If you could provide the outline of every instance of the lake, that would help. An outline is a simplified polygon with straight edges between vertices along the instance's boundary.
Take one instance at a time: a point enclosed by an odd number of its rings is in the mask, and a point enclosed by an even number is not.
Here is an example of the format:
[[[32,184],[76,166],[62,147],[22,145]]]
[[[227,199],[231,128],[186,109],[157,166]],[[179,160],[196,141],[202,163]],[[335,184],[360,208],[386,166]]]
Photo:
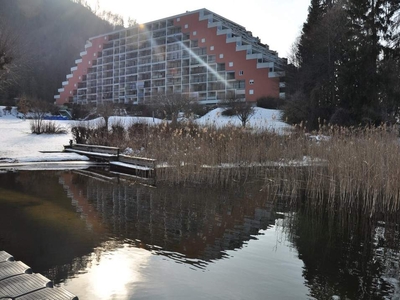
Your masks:
[[[382,215],[371,217],[355,211],[347,215],[339,215],[324,208],[310,209],[301,198],[295,207],[287,205],[286,197],[272,197],[263,187],[263,182],[257,180],[229,188],[206,187],[150,186],[118,178],[98,168],[84,170],[66,171],[3,171],[0,175],[0,250],[4,250],[69,291],[83,299],[400,299],[399,272],[399,236],[397,216]]]

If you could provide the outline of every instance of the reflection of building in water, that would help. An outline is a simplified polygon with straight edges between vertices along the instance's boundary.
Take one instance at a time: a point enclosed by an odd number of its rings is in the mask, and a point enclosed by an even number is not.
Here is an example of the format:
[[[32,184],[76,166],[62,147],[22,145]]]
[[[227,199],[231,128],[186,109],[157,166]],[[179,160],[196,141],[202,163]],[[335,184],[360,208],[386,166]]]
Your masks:
[[[104,231],[101,221],[97,213],[93,208],[87,201],[82,189],[72,181],[77,178],[71,173],[64,172],[59,179],[59,183],[63,185],[64,188],[67,192],[68,197],[70,198],[77,211],[83,216],[86,222],[88,229],[92,230],[98,233]]]
[[[205,189],[185,188],[152,188],[138,185],[120,184],[115,184],[76,174],[64,173],[62,181],[69,194],[73,197],[77,207],[92,225],[100,219],[107,229],[122,240],[141,241],[138,245],[177,259],[193,263],[192,259],[212,260],[223,257],[226,250],[240,248],[247,241],[257,235],[260,229],[266,229],[275,222],[275,217],[265,205],[265,195],[259,195],[257,189],[213,191]],[[179,256],[176,252],[181,253],[184,257]]]

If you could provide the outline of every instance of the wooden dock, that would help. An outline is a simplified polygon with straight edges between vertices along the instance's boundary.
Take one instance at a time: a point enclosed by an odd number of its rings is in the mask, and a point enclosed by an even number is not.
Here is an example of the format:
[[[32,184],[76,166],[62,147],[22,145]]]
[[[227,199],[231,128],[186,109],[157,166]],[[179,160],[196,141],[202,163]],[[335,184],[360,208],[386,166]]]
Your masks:
[[[120,155],[116,161],[110,161],[110,171],[115,171],[144,178],[150,178],[155,179],[156,175],[156,160],[152,159],[145,158]]]
[[[119,156],[120,149],[116,147],[101,146],[97,145],[75,144],[70,143],[70,145],[66,146],[64,146],[64,151],[68,152],[72,152],[87,156],[90,158],[97,160],[104,161],[110,161],[117,160]]]
[[[42,275],[37,273],[33,273],[30,267],[19,261],[15,261],[13,256],[4,251],[0,251],[0,299],[25,300],[50,299],[61,300],[78,300],[78,297],[74,295],[62,288],[54,287],[52,281]]]
[[[147,158],[122,155],[120,153],[120,149],[115,147],[100,146],[96,145],[74,144],[70,141],[70,145],[64,147],[65,152],[73,152],[87,156],[91,159],[103,161],[109,163],[111,172],[126,175],[130,175],[145,179],[149,179],[155,182],[156,178],[156,160]]]

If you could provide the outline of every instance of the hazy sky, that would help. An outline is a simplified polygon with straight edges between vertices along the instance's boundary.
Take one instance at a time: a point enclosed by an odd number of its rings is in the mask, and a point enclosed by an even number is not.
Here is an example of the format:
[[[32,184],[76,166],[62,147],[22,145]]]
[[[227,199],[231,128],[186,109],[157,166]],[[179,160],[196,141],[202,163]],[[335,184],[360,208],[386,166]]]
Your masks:
[[[126,19],[129,17],[136,20],[139,24],[183,13],[189,11],[206,8],[226,18],[243,26],[255,36],[259,37],[262,43],[268,44],[271,50],[278,51],[280,57],[287,57],[293,43],[299,34],[302,26],[306,19],[310,0],[229,0],[231,1],[213,0],[192,1],[184,0],[149,0],[145,1],[129,0],[86,0],[95,8],[98,4],[101,10],[108,10],[121,15]]]

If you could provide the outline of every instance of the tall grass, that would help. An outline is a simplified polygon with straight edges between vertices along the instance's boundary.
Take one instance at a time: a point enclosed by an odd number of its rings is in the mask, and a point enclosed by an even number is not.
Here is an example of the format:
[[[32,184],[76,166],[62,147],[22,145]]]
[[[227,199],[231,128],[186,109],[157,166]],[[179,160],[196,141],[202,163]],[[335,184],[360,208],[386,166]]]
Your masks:
[[[400,209],[400,150],[397,130],[383,126],[376,128],[360,128],[322,127],[315,135],[325,135],[330,137],[320,141],[310,138],[300,126],[290,134],[279,135],[266,131],[254,131],[233,126],[219,128],[211,126],[203,127],[192,124],[174,124],[164,123],[159,125],[131,124],[125,131],[122,124],[116,125],[107,134],[106,144],[95,134],[90,138],[90,142],[116,146],[122,149],[128,147],[135,150],[135,155],[156,159],[158,164],[157,181],[173,184],[187,184],[228,185],[241,183],[250,180],[264,180],[264,188],[286,197],[292,202],[304,197],[314,206],[323,205],[335,210],[357,210],[361,208],[370,214],[381,211],[395,211]]]
[[[312,206],[327,207],[333,211],[361,211],[370,215],[381,212],[398,211],[400,207],[400,184],[399,180],[400,170],[400,147],[397,131],[384,126],[377,128],[347,129],[334,127],[329,130],[330,140],[322,143],[309,143],[307,155],[320,158],[324,163],[322,167],[317,161],[311,161],[309,167],[302,169],[298,168],[290,171],[284,169],[276,174],[276,178],[283,178],[285,184],[278,187],[297,200],[302,194]]]

